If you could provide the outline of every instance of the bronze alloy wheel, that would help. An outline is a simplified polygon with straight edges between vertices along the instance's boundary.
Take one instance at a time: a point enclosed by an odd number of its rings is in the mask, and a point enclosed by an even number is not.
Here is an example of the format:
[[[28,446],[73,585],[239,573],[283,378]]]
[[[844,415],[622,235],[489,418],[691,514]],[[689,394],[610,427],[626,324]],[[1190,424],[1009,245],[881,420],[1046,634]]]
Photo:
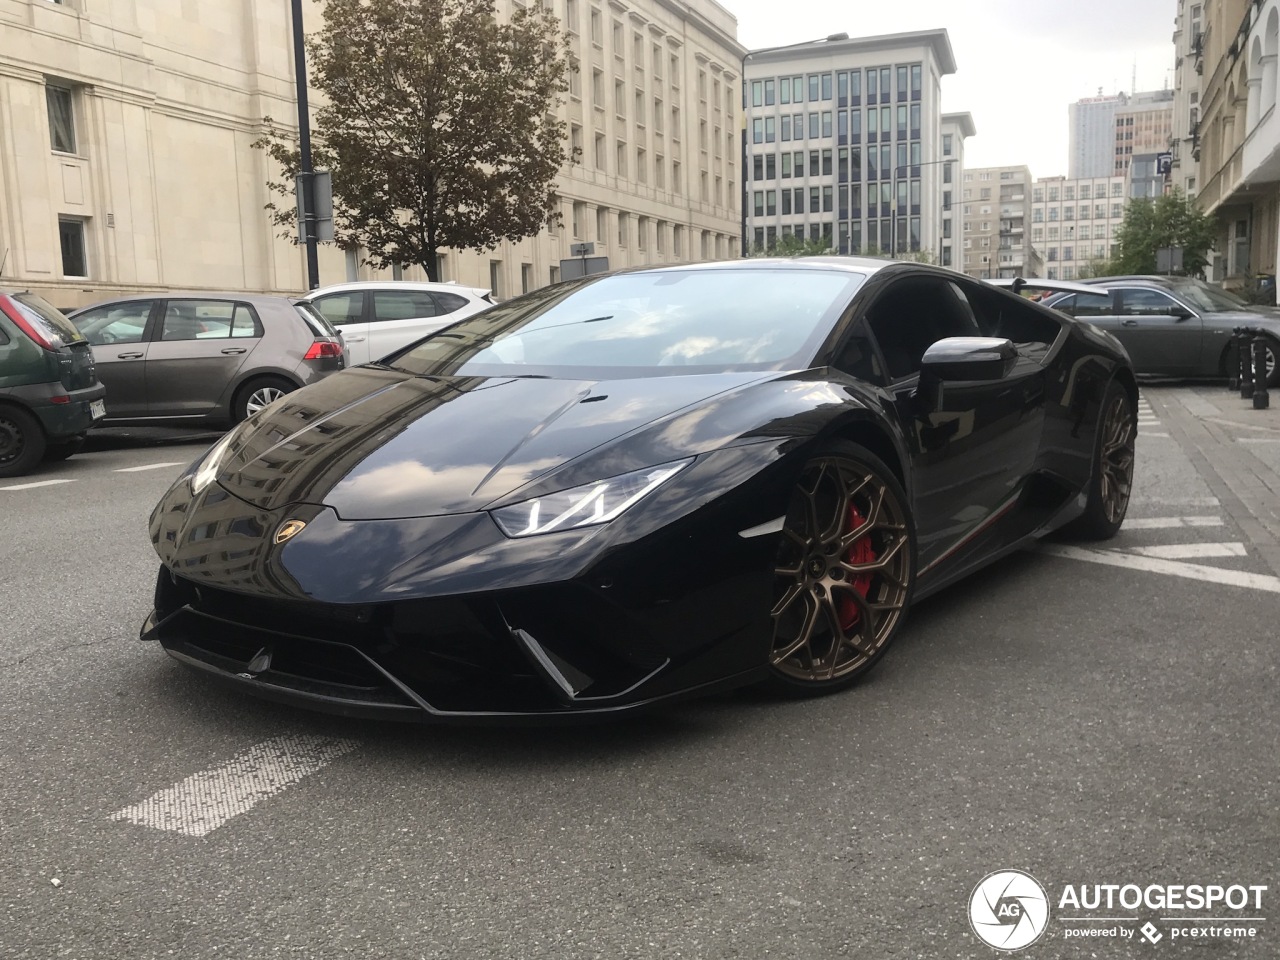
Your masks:
[[[1115,391],[1110,394],[1103,425],[1100,464],[1100,493],[1103,512],[1108,523],[1118,525],[1124,518],[1131,493],[1135,459],[1136,423],[1128,397],[1123,391]]]
[[[776,601],[772,612],[775,624],[770,661],[773,671],[791,687],[826,688],[853,677],[871,665],[885,648],[905,614],[913,573],[912,531],[903,505],[904,496],[883,465],[840,454],[820,457],[807,465],[788,508],[775,574],[777,579]]]

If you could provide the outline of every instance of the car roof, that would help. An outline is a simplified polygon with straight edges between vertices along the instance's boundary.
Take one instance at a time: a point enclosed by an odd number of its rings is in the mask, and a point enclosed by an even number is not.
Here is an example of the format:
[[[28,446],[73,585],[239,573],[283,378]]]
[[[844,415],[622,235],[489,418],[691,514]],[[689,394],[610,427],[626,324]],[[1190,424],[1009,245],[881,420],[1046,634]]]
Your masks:
[[[249,293],[234,291],[213,291],[207,290],[185,291],[175,290],[110,297],[76,309],[76,313],[108,304],[161,299],[189,299],[232,300],[262,307],[290,306],[292,302],[291,298],[285,296]]]
[[[1183,281],[1193,279],[1186,277],[1173,277],[1157,275],[1123,275],[1105,277],[1087,278],[1076,281],[1083,284],[1102,285],[1114,283],[1122,283],[1145,282],[1163,286],[1171,285],[1178,281]]]
[[[302,295],[299,299],[309,300],[318,296],[338,292],[357,290],[412,290],[434,292],[454,292],[465,291],[481,297],[490,293],[490,289],[460,284],[454,281],[433,282],[429,281],[398,281],[373,280],[369,281],[353,281],[329,285],[312,290]]]

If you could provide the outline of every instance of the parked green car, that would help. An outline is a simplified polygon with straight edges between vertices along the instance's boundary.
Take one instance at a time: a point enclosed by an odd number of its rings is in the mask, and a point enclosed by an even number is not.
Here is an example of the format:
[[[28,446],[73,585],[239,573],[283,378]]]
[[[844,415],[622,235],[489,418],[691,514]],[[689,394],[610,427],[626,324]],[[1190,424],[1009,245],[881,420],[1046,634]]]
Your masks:
[[[105,388],[97,378],[92,351],[86,339],[64,315],[37,295],[0,288],[0,478],[26,474],[44,459],[57,460],[68,458],[81,447],[86,431],[105,415]]]

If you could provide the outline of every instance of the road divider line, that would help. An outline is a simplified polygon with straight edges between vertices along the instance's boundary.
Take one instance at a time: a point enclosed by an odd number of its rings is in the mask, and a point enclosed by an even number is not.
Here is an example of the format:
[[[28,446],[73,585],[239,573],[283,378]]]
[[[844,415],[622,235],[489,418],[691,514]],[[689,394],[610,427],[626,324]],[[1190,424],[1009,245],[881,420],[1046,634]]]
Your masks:
[[[1224,542],[1222,543],[1204,543],[1170,544],[1128,548],[1127,552],[1153,557],[1173,560],[1184,559],[1226,557],[1243,557],[1247,555],[1243,542]]]
[[[1224,521],[1219,517],[1176,517],[1134,518],[1126,519],[1123,524],[1123,530],[1128,531],[1133,530],[1170,529],[1188,527],[1218,527],[1224,525]]]
[[[139,472],[169,467],[180,466],[184,466],[184,462],[162,462],[126,468],[118,468],[112,472]]]
[[[1140,502],[1175,506],[1198,507],[1216,507],[1220,505],[1218,498],[1213,496],[1180,498],[1150,497],[1134,496],[1132,502]]]
[[[139,803],[116,812],[110,819],[194,837],[202,837],[272,796],[307,777],[358,746],[358,741],[309,735],[292,735],[273,738],[256,745],[220,765],[195,774]]]
[[[1054,544],[1042,544],[1039,550],[1050,555],[1106,565],[1270,592],[1280,594],[1280,577],[1223,569],[1178,561],[1136,555],[1107,550],[1101,550]]]
[[[62,478],[31,482],[0,487],[0,491],[8,490],[13,491],[23,490],[62,484],[76,482],[75,478]]]

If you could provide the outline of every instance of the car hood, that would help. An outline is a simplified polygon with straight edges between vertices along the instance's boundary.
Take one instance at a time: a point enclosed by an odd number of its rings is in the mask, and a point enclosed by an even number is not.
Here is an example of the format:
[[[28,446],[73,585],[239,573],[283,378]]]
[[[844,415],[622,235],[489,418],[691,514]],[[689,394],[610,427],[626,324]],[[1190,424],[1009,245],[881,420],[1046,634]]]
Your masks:
[[[218,483],[238,498],[267,510],[297,503],[324,504],[347,520],[436,516],[479,511],[574,460],[652,424],[776,374],[741,373],[606,380],[572,380],[537,378],[417,377],[376,367],[362,367],[328,378],[278,401],[242,427],[217,473]],[[674,459],[710,448],[714,441],[688,430],[672,441],[670,429],[652,456]],[[602,457],[595,469],[612,471],[580,481],[585,482],[662,461],[635,463],[633,457]]]

